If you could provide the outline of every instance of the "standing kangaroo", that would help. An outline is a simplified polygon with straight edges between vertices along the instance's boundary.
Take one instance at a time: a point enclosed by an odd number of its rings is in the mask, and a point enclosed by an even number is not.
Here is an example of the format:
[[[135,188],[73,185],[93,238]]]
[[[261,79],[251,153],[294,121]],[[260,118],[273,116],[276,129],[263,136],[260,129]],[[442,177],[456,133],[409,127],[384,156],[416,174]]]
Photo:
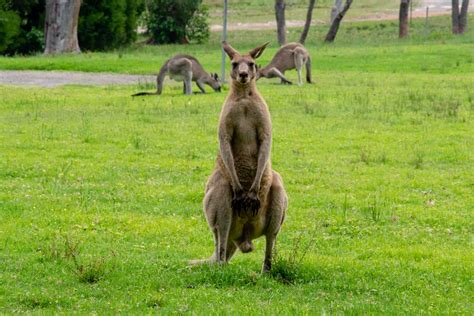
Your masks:
[[[164,79],[168,74],[171,79],[184,82],[183,89],[183,93],[188,95],[192,94],[192,81],[195,81],[202,93],[206,93],[204,88],[204,84],[211,86],[216,91],[221,92],[221,86],[217,74],[207,73],[197,59],[189,55],[179,54],[167,60],[161,68],[157,77],[157,91],[152,93],[148,92],[142,92],[132,95],[134,96],[149,95],[160,95],[163,89]]]
[[[286,193],[280,175],[272,169],[270,157],[272,140],[272,130],[270,114],[267,105],[257,89],[256,84],[257,71],[254,60],[262,54],[268,43],[253,49],[247,55],[242,55],[224,41],[223,48],[232,61],[230,92],[221,110],[218,133],[220,147],[215,168],[206,185],[203,205],[207,221],[214,235],[215,250],[210,259],[190,261],[192,264],[207,263],[225,263],[229,261],[238,247],[244,253],[254,250],[252,240],[263,235],[266,237],[266,249],[262,272],[271,270],[272,254],[276,239],[284,220],[288,202]]]
[[[303,85],[302,76],[302,69],[304,65],[306,68],[306,80],[308,83],[312,83],[311,76],[311,58],[305,47],[299,43],[290,43],[281,47],[277,52],[271,61],[270,64],[265,67],[259,69],[257,79],[262,77],[269,78],[274,78],[276,77],[280,78],[282,83],[292,84],[284,75],[285,71],[297,68],[296,69],[298,74],[298,84]]]

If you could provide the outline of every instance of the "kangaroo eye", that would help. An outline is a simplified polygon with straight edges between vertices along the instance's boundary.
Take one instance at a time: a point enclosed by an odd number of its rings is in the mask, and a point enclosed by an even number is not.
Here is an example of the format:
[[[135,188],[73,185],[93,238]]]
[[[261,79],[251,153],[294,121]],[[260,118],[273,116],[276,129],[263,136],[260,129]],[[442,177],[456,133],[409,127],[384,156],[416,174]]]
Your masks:
[[[232,68],[235,69],[238,65],[238,63],[234,62],[232,64]]]
[[[255,64],[251,62],[249,63],[249,67],[253,68]]]

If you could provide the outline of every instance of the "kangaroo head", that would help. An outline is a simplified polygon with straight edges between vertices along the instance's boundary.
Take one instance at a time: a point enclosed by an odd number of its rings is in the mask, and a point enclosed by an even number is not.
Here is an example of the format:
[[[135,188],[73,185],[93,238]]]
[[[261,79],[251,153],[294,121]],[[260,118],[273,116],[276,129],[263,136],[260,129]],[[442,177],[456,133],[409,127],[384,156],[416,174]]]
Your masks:
[[[209,73],[210,79],[208,83],[216,92],[221,92],[221,84],[218,76],[217,73]]]
[[[222,45],[224,50],[231,60],[232,67],[231,74],[230,74],[233,81],[236,81],[241,84],[247,84],[256,79],[258,73],[257,68],[255,64],[255,59],[261,56],[264,50],[269,43],[268,42],[253,49],[244,55],[241,54],[224,41],[223,40]]]

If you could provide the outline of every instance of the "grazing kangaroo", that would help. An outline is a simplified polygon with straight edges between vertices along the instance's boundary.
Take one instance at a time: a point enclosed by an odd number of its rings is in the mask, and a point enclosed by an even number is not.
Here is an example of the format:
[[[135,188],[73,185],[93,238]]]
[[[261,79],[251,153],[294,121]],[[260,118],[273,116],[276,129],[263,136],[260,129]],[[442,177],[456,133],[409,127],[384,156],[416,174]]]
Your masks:
[[[238,248],[244,253],[252,251],[254,247],[252,240],[263,235],[266,237],[266,249],[262,272],[271,270],[273,248],[287,209],[287,197],[280,175],[272,169],[270,157],[272,140],[272,128],[270,115],[267,104],[257,90],[256,83],[257,71],[254,60],[262,54],[268,43],[255,48],[243,56],[224,41],[223,48],[232,61],[230,92],[221,110],[218,133],[220,147],[214,171],[207,181],[203,203],[206,219],[214,235],[215,250],[211,258],[204,260],[193,260],[190,264],[209,263],[227,263]]]
[[[161,95],[163,88],[164,80],[167,74],[171,79],[184,82],[183,89],[183,93],[188,95],[192,94],[192,85],[191,81],[195,81],[198,87],[202,93],[206,93],[204,88],[204,84],[211,86],[216,91],[221,92],[221,85],[217,74],[207,73],[197,59],[189,55],[179,54],[167,60],[161,68],[157,77],[157,91],[152,93],[148,92],[140,92],[131,96],[154,95]]]
[[[284,75],[287,70],[296,69],[298,74],[298,84],[303,85],[302,76],[302,68],[306,66],[306,80],[308,83],[312,83],[311,76],[311,58],[305,47],[299,43],[290,43],[281,47],[277,52],[271,61],[270,64],[263,68],[259,68],[258,73],[257,80],[262,77],[269,78],[273,78],[277,77],[281,79],[281,83],[292,84]]]

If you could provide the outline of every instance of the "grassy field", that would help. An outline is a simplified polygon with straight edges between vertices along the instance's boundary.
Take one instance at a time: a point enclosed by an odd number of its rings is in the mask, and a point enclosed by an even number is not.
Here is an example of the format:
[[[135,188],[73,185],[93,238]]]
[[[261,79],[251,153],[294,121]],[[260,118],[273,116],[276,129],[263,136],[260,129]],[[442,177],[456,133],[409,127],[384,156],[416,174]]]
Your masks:
[[[262,0],[230,0],[228,7],[228,17],[229,23],[242,23],[263,22],[274,21],[275,17],[274,6],[274,1]],[[350,19],[357,19],[385,15],[398,15],[399,0],[358,0],[353,3],[345,18]],[[285,2],[286,4],[285,15],[287,20],[304,20],[306,16],[307,8],[309,0],[290,0]],[[329,23],[330,13],[334,0],[317,0],[313,12],[313,19],[318,23]],[[213,24],[221,24],[223,13],[223,0],[204,0],[203,2],[210,8],[210,22]],[[420,1],[414,0],[414,8],[417,8]]]
[[[280,86],[274,81],[259,81],[258,86],[269,105],[273,121],[273,167],[282,174],[290,199],[289,213],[278,240],[278,255],[272,275],[260,275],[264,244],[263,239],[256,242],[257,251],[247,255],[237,254],[228,266],[189,268],[186,260],[210,256],[214,244],[201,209],[204,184],[213,167],[218,146],[216,128],[220,108],[227,92],[183,97],[180,86],[166,86],[163,96],[131,99],[130,94],[145,88],[139,85],[102,87],[68,86],[52,89],[0,86],[0,313],[97,313],[296,314],[384,313],[389,314],[473,314],[474,258],[472,251],[474,224],[474,43],[472,30],[462,38],[449,35],[449,19],[434,19],[430,35],[424,33],[422,22],[415,22],[412,39],[396,42],[392,22],[345,24],[335,45],[323,45],[318,41],[324,29],[314,28],[309,46],[313,55],[316,85]],[[59,57],[0,58],[0,69],[47,69],[149,73],[177,49],[193,51],[211,71],[220,68],[216,37],[208,46],[139,47],[118,52]],[[238,32],[231,35],[236,47],[250,47],[273,33],[259,32],[251,39]],[[270,59],[276,45],[262,56],[262,63]]]
[[[450,17],[432,17],[427,31],[423,19],[413,19],[410,38],[402,41],[398,40],[398,25],[396,21],[362,22],[343,23],[335,43],[330,45],[324,44],[323,39],[327,31],[328,26],[320,25],[311,28],[306,44],[313,56],[315,72],[327,72],[335,69],[347,71],[358,70],[385,72],[414,72],[449,73],[474,72],[474,30],[461,37],[456,37],[450,34]],[[207,70],[220,73],[221,54],[219,33],[213,33],[208,45],[175,45],[149,46],[137,45],[133,47],[106,53],[97,52],[74,55],[64,55],[53,57],[40,55],[14,58],[0,56],[0,69],[69,70],[93,72],[113,72],[137,74],[150,74],[157,73],[165,60],[177,52],[193,54],[198,57]],[[265,64],[270,60],[277,47],[275,31],[265,30],[256,32],[238,31],[230,33],[228,41],[239,48],[248,49],[267,41],[272,41],[258,63]],[[298,28],[291,28],[287,36],[289,41],[297,41],[302,30]],[[474,14],[469,17],[474,21]]]

